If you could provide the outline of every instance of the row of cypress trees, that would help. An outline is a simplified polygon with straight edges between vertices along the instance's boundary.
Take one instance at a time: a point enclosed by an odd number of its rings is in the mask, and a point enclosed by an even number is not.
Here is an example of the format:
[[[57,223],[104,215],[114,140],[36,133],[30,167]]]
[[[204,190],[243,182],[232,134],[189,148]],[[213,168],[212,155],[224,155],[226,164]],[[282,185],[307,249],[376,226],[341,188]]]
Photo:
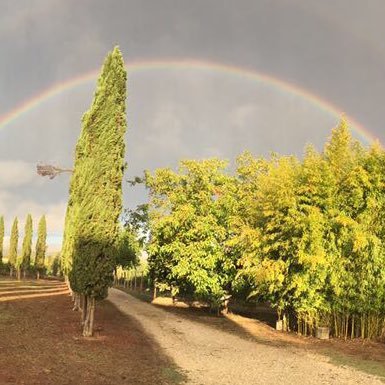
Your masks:
[[[119,219],[122,209],[122,180],[125,167],[124,158],[125,145],[124,138],[126,127],[126,73],[120,48],[116,47],[107,56],[97,83],[97,87],[91,107],[83,116],[81,133],[76,146],[74,170],[70,182],[70,192],[66,215],[64,237],[62,249],[62,269],[73,295],[75,304],[74,309],[80,309],[84,336],[93,336],[95,301],[105,298],[112,283],[116,261],[115,257],[119,252],[119,244],[120,228]]]
[[[10,243],[8,257],[8,263],[11,277],[16,270],[19,277],[22,270],[24,277],[32,268],[36,273],[38,278],[45,268],[46,241],[47,235],[46,219],[44,215],[39,219],[37,239],[35,250],[35,259],[33,264],[31,264],[32,249],[33,229],[32,216],[28,214],[25,221],[24,236],[22,245],[21,256],[18,255],[18,243],[19,239],[18,222],[18,217],[15,218],[12,225],[10,237]],[[2,215],[0,218],[0,263],[4,264],[4,219]]]
[[[351,137],[346,121],[342,120],[332,133],[322,152],[318,152],[311,146],[307,147],[303,158],[273,155],[269,159],[253,157],[249,152],[238,157],[235,175],[227,171],[227,162],[216,159],[197,161],[182,161],[179,170],[161,169],[146,174],[146,183],[150,193],[150,240],[148,248],[150,272],[158,287],[169,290],[172,294],[191,295],[217,305],[228,295],[251,301],[267,301],[274,307],[286,326],[303,334],[314,334],[317,326],[328,326],[334,336],[372,338],[385,334],[385,150],[377,143],[366,149]]]

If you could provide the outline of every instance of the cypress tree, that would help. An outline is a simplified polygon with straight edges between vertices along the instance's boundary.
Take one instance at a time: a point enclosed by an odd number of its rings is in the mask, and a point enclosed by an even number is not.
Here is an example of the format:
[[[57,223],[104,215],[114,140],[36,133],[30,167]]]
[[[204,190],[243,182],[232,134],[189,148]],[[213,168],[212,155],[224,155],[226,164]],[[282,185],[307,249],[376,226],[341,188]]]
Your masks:
[[[4,263],[3,262],[3,256],[4,258],[3,251],[4,233],[4,219],[2,215],[0,218],[0,264]]]
[[[32,218],[30,214],[28,214],[26,219],[25,226],[23,242],[22,246],[21,267],[23,271],[24,279],[26,274],[26,273],[30,266],[32,247],[32,237],[33,233],[32,222]]]
[[[11,231],[10,242],[10,246],[8,258],[8,261],[10,265],[10,276],[12,277],[14,269],[16,268],[17,260],[18,239],[18,221],[17,216],[14,220]]]
[[[68,215],[67,241],[73,252],[69,255],[72,259],[72,264],[69,276],[71,288],[83,297],[84,336],[91,336],[93,332],[95,301],[105,298],[108,293],[108,288],[113,284],[113,273],[120,231],[119,218],[122,208],[122,182],[124,167],[124,136],[126,129],[125,105],[126,99],[126,73],[122,56],[120,50],[116,47],[107,57],[97,84],[97,89],[90,110],[84,115],[82,132],[76,149],[77,157],[71,183],[71,191]]]
[[[81,190],[78,188],[81,180],[81,173],[77,171],[81,169],[85,151],[84,152],[85,135],[85,131],[83,127],[79,140],[76,145],[75,154],[75,162],[74,171],[71,177],[69,192],[69,200],[68,200],[66,213],[63,240],[61,255],[61,269],[63,272],[67,283],[70,287],[69,280],[69,275],[72,268],[72,261],[73,257],[76,223],[76,216],[81,198]],[[85,116],[84,114],[83,119],[84,121]]]
[[[73,296],[74,304],[73,310],[79,310],[80,306],[80,294],[75,291],[70,282],[69,278],[72,268],[73,255],[74,251],[77,219],[77,215],[79,211],[79,206],[81,202],[83,194],[82,189],[80,188],[83,178],[81,170],[83,162],[86,158],[87,154],[86,150],[89,137],[87,134],[84,123],[88,113],[85,113],[82,120],[83,125],[80,136],[77,142],[75,150],[75,155],[74,170],[71,177],[69,192],[69,196],[66,213],[63,239],[60,262],[61,270],[63,273],[67,284]]]
[[[36,244],[36,251],[35,266],[37,273],[37,279],[39,279],[40,275],[44,270],[45,257],[46,249],[46,239],[47,235],[46,224],[46,219],[44,214],[40,219],[38,226],[38,236]]]

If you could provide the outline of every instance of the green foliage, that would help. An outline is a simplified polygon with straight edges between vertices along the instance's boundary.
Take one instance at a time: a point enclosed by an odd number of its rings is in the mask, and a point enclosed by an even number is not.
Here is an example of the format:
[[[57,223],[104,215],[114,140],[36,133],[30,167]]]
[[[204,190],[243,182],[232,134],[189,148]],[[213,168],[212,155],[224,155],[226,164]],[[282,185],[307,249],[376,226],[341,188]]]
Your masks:
[[[9,275],[10,271],[10,267],[11,268],[9,263],[0,262],[0,276],[5,275]]]
[[[384,224],[384,151],[377,146],[367,151],[352,139],[345,120],[340,122],[326,145],[323,155],[308,147],[302,162],[288,157],[274,157],[270,160],[256,160],[246,154],[240,158],[238,170],[239,180],[240,210],[232,246],[241,251],[239,276],[246,280],[252,289],[250,295],[258,299],[270,301],[280,314],[295,315],[298,330],[305,333],[314,331],[314,327],[322,323],[330,326],[334,334],[339,336],[380,335],[382,320],[373,326],[374,313],[379,321],[385,314],[384,300],[385,276],[384,261],[385,253]],[[370,329],[367,320],[372,319]]]
[[[232,255],[227,251],[226,244],[228,238],[229,220],[233,202],[225,192],[233,187],[234,179],[223,172],[226,166],[226,162],[215,159],[201,161],[182,161],[178,172],[174,172],[169,169],[161,169],[156,171],[154,175],[146,173],[146,184],[150,191],[150,224],[151,238],[148,250],[150,270],[159,287],[170,289],[173,293],[192,294],[197,297],[208,301],[213,305],[217,305],[223,295],[230,290],[232,281],[235,275],[235,261]]]
[[[289,326],[305,334],[313,333],[318,325],[328,325],[335,336],[346,337],[369,337],[380,336],[384,334],[385,308],[385,153],[379,143],[366,150],[352,138],[346,122],[342,120],[334,130],[321,154],[308,145],[302,160],[292,156],[280,156],[273,154],[269,159],[255,158],[247,151],[238,158],[236,174],[233,178],[225,172],[225,163],[218,160],[194,161],[183,161],[178,172],[162,169],[146,174],[146,184],[150,191],[149,218],[150,242],[148,247],[150,272],[158,287],[208,300],[215,303],[226,293],[256,301],[269,301],[277,310],[279,317],[285,317]]]
[[[135,233],[141,247],[142,247],[146,244],[148,240],[149,230],[149,225],[148,204],[142,204],[137,206],[135,210],[125,209],[124,226],[132,232]],[[138,181],[135,183],[145,183],[139,177],[135,177]]]
[[[32,239],[33,233],[32,222],[32,218],[30,214],[28,214],[26,219],[24,231],[24,237],[22,247],[21,264],[21,268],[25,271],[29,269],[31,260],[32,246]]]
[[[39,270],[43,270],[45,266],[45,261],[46,247],[47,249],[46,242],[47,234],[46,219],[44,214],[40,219],[39,221],[38,228],[38,235],[36,243],[36,251],[35,264],[35,268]]]
[[[10,247],[8,257],[8,262],[11,266],[11,267],[15,268],[17,264],[17,260],[18,242],[18,221],[17,217],[13,220],[13,224],[11,230],[10,243]]]
[[[64,260],[64,270],[69,273],[71,286],[74,291],[99,300],[107,296],[107,290],[112,284],[120,231],[119,218],[122,208],[122,193],[121,186],[124,168],[124,136],[126,128],[125,108],[126,92],[126,75],[122,55],[117,47],[106,58],[97,86],[93,102],[89,111],[84,115],[82,132],[76,147],[76,155],[75,166],[71,181],[70,196],[67,212],[63,250]]]
[[[47,274],[55,277],[63,275],[62,274],[60,267],[61,267],[61,257],[60,253],[55,255],[49,259],[47,264],[48,264],[47,268],[45,268],[45,265],[42,269],[43,271],[46,270]]]
[[[139,255],[141,251],[140,243],[135,234],[131,229],[125,228],[120,233],[118,242],[118,246],[115,265],[127,269],[137,266],[139,263]]]

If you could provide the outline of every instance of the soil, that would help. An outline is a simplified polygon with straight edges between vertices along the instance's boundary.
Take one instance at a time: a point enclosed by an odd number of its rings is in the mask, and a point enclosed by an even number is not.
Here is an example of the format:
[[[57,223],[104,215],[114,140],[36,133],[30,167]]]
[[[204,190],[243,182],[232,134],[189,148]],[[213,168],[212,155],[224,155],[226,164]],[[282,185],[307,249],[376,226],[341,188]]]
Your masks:
[[[180,384],[183,379],[174,363],[167,356],[155,341],[146,334],[140,324],[133,318],[123,314],[108,301],[102,301],[96,308],[96,337],[87,339],[81,337],[80,314],[71,310],[72,304],[68,291],[63,283],[55,281],[12,281],[0,278],[0,385],[18,384],[33,385],[78,385],[82,384],[97,385],[152,384]]]
[[[219,317],[207,313],[205,309],[192,309],[183,304],[173,306],[171,300],[159,298],[153,305],[115,289],[111,289],[109,299],[98,304],[96,312],[96,337],[86,339],[81,336],[80,313],[71,311],[72,303],[66,287],[62,282],[45,280],[35,281],[16,281],[0,278],[0,385],[20,384],[31,385],[98,385],[151,384],[253,385],[330,384],[341,385],[362,384],[373,385],[382,384],[385,377],[385,346],[381,343],[357,340],[353,341],[330,340],[324,341],[278,332],[263,322],[233,314]]]
[[[110,289],[109,300],[123,312],[135,318],[186,375],[188,384],[214,385],[223,384],[235,385],[256,384],[271,385],[279,383],[281,385],[304,384],[310,385],[327,384],[343,385],[360,384],[372,385],[383,384],[385,350],[383,344],[358,341],[347,342],[335,340],[321,341],[311,338],[304,338],[276,331],[262,322],[231,314],[226,317],[211,316],[201,309],[190,309],[185,306],[170,306],[169,299],[157,299],[156,304],[150,304],[116,289]]]

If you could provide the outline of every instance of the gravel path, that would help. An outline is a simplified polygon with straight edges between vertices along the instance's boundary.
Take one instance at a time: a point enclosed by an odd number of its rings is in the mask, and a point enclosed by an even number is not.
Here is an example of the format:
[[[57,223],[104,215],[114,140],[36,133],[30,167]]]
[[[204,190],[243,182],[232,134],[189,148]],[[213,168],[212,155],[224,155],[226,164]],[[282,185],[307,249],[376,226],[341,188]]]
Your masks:
[[[383,385],[382,381],[377,378],[347,367],[339,367],[329,363],[326,357],[306,352],[295,348],[266,346],[253,340],[247,340],[236,335],[181,317],[139,300],[117,289],[110,289],[108,299],[123,312],[139,321],[143,327],[157,342],[184,372],[188,378],[188,384],[201,385],[294,385],[298,384],[311,385],[327,384],[344,385],[358,384],[363,385]]]

